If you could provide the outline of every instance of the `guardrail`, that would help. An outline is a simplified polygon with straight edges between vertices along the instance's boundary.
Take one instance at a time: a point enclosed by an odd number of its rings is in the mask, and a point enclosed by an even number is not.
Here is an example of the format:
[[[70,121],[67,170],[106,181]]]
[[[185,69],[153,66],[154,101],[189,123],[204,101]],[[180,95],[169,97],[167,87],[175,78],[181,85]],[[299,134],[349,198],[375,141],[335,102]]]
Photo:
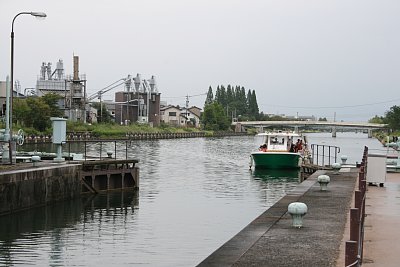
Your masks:
[[[327,161],[329,166],[333,163],[337,162],[337,157],[340,152],[340,147],[335,146],[325,145],[311,144],[311,152],[312,150],[311,160],[313,164],[318,165],[325,166],[326,161]]]
[[[346,241],[345,248],[345,267],[359,266],[362,264],[363,254],[364,228],[365,215],[366,184],[367,170],[367,163],[368,147],[364,147],[363,155],[358,176],[358,188],[355,192],[354,208],[350,208],[350,240]]]
[[[129,140],[83,140],[81,141],[66,141],[66,145],[68,148],[68,159],[72,159],[73,152],[71,152],[71,144],[76,143],[83,143],[83,155],[82,160],[86,161],[88,158],[95,157],[101,159],[99,160],[106,159],[123,159],[128,160],[128,149],[130,142]],[[88,155],[88,149],[91,145],[98,146],[96,149],[98,154],[95,156]],[[119,147],[117,151],[117,144],[125,143],[125,146],[123,150]],[[111,148],[104,145],[108,143],[113,143],[113,147]],[[103,151],[105,147],[108,150]],[[123,152],[123,156],[117,156],[122,154]],[[118,154],[118,150],[120,153]]]

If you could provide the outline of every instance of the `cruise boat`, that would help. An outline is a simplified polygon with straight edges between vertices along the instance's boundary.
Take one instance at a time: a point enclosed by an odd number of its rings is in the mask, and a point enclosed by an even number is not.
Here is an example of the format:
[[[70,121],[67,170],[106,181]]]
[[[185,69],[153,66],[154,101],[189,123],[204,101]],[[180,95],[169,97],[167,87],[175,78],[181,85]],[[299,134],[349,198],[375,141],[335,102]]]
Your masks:
[[[280,132],[267,132],[258,134],[257,136],[262,138],[262,142],[258,150],[258,151],[251,153],[251,161],[250,168],[254,162],[255,168],[282,169],[299,168],[305,158],[309,158],[309,153],[305,136],[294,132]]]

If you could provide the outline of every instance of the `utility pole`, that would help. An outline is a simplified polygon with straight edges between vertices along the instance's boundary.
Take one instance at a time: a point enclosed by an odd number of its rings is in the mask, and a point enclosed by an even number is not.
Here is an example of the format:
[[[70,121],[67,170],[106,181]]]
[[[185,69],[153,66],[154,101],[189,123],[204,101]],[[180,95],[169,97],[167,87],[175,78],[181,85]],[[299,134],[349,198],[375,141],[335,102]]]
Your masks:
[[[186,100],[186,127],[188,124],[188,111],[189,101],[189,97],[187,93]]]

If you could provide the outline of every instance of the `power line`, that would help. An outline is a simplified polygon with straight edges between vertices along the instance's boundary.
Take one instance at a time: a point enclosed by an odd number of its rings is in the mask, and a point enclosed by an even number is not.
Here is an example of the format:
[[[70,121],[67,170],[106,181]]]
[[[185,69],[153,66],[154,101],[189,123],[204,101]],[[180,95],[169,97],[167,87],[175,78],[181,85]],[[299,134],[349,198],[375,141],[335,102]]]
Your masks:
[[[278,105],[264,104],[260,104],[260,106],[279,107],[284,108],[303,109],[324,109],[343,108],[350,108],[368,106],[382,104],[389,103],[393,102],[400,101],[400,98],[396,99],[385,101],[371,103],[363,104],[352,105],[336,106],[313,107],[307,106],[308,107],[302,106],[288,106]]]
[[[174,98],[182,98],[191,97],[195,97],[200,96],[207,95],[207,93],[202,93],[204,94],[190,95],[179,96],[169,97],[162,97],[165,98],[171,99]]]

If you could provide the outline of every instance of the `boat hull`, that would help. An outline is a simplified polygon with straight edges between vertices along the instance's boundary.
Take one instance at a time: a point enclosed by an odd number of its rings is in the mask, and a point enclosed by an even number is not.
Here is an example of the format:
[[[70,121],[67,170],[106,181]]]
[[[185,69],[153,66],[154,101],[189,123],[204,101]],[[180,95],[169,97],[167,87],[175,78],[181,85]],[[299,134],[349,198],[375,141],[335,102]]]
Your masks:
[[[254,164],[255,168],[281,169],[299,168],[301,165],[301,156],[299,153],[283,152],[255,152],[251,154]]]

